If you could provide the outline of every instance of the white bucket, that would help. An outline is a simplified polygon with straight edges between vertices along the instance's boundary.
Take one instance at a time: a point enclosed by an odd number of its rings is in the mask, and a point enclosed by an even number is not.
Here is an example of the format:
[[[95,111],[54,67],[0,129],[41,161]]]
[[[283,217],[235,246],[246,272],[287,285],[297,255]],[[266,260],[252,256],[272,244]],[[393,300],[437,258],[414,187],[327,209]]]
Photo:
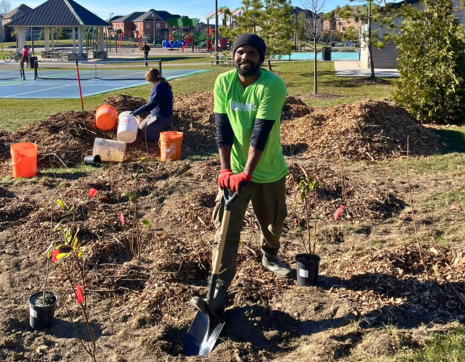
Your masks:
[[[126,148],[126,143],[121,141],[117,141],[104,139],[100,138],[95,138],[94,143],[93,151],[93,155],[99,155],[102,161],[106,161],[121,162],[124,160],[124,156]]]
[[[128,110],[124,112],[120,113],[118,120],[117,137],[118,140],[128,143],[132,143],[136,140],[138,129],[138,124],[135,118]]]

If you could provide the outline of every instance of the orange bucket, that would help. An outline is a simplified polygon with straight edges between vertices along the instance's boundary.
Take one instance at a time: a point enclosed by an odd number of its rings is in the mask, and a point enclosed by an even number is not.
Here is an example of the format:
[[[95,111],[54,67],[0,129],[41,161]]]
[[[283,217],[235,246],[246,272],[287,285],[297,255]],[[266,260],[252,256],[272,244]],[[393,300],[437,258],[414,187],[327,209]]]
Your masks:
[[[181,145],[183,137],[183,133],[179,132],[172,131],[160,132],[160,155],[161,161],[173,160],[177,160],[181,158]]]
[[[37,171],[37,153],[38,149],[36,144],[32,143],[19,143],[11,145],[10,149],[12,157],[13,173],[13,178],[18,178],[22,177],[31,178],[35,176]]]
[[[113,106],[109,105],[102,105],[97,109],[96,114],[96,124],[99,129],[106,131],[111,129],[115,126],[117,118],[117,112],[115,108]]]

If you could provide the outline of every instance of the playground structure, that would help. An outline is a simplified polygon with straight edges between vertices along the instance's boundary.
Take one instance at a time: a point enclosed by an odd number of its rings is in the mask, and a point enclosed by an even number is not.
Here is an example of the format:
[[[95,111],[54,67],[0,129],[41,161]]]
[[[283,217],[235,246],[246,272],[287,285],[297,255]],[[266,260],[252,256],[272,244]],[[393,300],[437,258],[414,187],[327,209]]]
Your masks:
[[[228,26],[227,23],[229,19],[229,28],[233,28],[233,21],[234,17],[242,14],[242,6],[231,10],[227,7],[220,7],[217,13],[214,11],[211,12],[206,16],[208,36],[205,42],[207,52],[213,52],[215,49],[215,29],[210,29],[210,20],[215,20],[217,16],[222,19],[223,25],[224,27]],[[231,50],[231,40],[220,36],[220,33],[218,33],[218,50],[220,51]],[[214,25],[218,25],[219,29],[219,23]]]
[[[173,18],[169,18],[168,21],[169,27],[168,38],[162,41],[162,47],[172,50],[173,49],[181,49],[184,53],[184,49],[188,47],[192,47],[193,52],[195,47],[198,43],[198,39],[201,38],[201,32],[196,31],[197,26],[199,22],[198,18],[190,19],[187,17],[182,17],[177,19]]]

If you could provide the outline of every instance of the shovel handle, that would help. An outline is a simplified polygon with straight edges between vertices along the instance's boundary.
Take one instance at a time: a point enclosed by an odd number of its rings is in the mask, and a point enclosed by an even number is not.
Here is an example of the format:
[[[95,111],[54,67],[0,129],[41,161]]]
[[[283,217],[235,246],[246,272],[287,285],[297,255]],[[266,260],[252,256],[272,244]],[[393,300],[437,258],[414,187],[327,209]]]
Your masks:
[[[212,274],[216,276],[219,272],[220,266],[220,261],[222,260],[222,256],[224,248],[229,222],[231,209],[231,205],[237,198],[238,194],[234,193],[230,197],[227,189],[223,189],[223,198],[225,203],[220,233],[220,241],[218,247],[218,252],[215,259],[213,261],[213,269]]]

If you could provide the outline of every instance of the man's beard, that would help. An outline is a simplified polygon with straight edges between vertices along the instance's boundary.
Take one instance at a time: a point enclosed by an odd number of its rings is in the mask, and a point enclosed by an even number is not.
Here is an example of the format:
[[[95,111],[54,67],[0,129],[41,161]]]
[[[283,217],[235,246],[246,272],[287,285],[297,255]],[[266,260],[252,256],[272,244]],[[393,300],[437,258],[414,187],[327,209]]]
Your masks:
[[[240,75],[244,77],[249,77],[254,76],[259,72],[260,66],[259,64],[255,65],[255,64],[251,62],[247,62],[244,64],[250,64],[250,68],[246,69],[242,69],[240,65],[245,63],[243,62],[239,63],[236,63],[236,68],[239,74]]]

